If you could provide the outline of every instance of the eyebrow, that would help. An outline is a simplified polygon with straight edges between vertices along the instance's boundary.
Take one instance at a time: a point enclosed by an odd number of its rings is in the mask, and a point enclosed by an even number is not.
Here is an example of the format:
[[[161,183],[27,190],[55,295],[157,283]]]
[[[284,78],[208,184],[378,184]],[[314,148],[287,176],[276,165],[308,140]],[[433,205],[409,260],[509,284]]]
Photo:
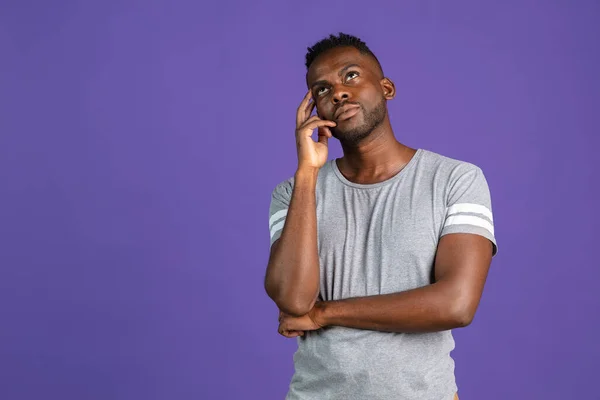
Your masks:
[[[341,76],[345,73],[344,72],[353,67],[357,67],[361,68],[362,67],[358,64],[354,63],[353,64],[349,64],[345,66],[338,72],[338,76],[342,77]],[[311,85],[311,89],[319,85],[324,85],[328,84],[328,81],[324,80],[320,80],[315,82]]]
[[[339,71],[338,76],[340,76],[341,77],[345,71],[353,67],[359,67],[360,69],[360,65],[356,64],[350,64],[346,66]]]

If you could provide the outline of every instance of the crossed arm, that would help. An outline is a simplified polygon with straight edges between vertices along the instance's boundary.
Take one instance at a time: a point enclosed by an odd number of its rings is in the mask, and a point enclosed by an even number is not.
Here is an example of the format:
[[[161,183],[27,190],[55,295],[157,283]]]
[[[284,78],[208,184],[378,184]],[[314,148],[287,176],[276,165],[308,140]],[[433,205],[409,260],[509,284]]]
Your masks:
[[[444,235],[439,241],[434,264],[434,283],[423,287],[398,293],[345,299],[334,301],[317,302],[319,291],[319,261],[317,247],[317,239],[315,193],[316,172],[299,172],[295,175],[295,183],[285,224],[280,238],[273,243],[265,278],[265,288],[280,310],[279,331],[284,336],[291,337],[302,335],[304,331],[317,329],[327,326],[342,326],[352,328],[396,332],[428,332],[446,330],[468,325],[473,319],[481,297],[491,261],[493,245],[487,238],[476,234],[456,233]]]
[[[304,331],[317,329],[327,326],[335,326],[391,332],[431,332],[452,329],[469,325],[473,319],[481,297],[492,257],[492,243],[487,239],[478,235],[462,233],[444,235],[439,242],[434,269],[435,283],[423,287],[398,293],[352,298],[334,301],[318,302],[304,315],[296,316],[281,312],[279,332],[288,338],[302,335]]]

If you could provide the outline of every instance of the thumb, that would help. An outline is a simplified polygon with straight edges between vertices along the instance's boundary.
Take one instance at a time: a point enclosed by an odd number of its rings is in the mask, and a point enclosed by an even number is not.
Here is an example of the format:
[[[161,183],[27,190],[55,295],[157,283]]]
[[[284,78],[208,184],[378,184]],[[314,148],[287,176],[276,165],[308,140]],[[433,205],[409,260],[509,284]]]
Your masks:
[[[330,129],[327,127],[320,127],[318,131],[318,142],[324,144],[326,147],[328,144],[328,139],[333,136],[332,135]]]

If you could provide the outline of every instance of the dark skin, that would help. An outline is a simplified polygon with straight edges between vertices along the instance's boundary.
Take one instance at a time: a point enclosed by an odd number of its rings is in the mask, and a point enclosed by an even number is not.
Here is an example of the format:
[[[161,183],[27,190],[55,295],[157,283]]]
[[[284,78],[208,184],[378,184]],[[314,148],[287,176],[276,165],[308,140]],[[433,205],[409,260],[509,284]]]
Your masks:
[[[272,246],[266,281],[267,291],[279,307],[279,333],[287,337],[296,337],[308,331],[330,326],[335,326],[391,332],[432,332],[467,326],[473,319],[481,297],[492,258],[492,243],[479,235],[458,233],[443,236],[439,241],[434,266],[434,282],[427,286],[398,293],[345,299],[334,301],[317,301],[319,290],[319,269],[316,242],[316,221],[314,197],[316,174],[323,158],[316,162],[305,155],[326,151],[327,139],[333,136],[340,140],[344,155],[336,161],[340,170],[349,181],[366,184],[380,182],[394,176],[411,160],[416,150],[402,144],[395,138],[387,111],[387,102],[395,97],[396,90],[392,81],[384,76],[375,60],[350,46],[327,51],[314,61],[307,74],[307,84],[310,90],[298,109],[297,132],[299,163],[294,191],[285,225],[280,238]],[[319,138],[317,142],[306,140],[307,131],[319,128]],[[315,107],[319,118],[309,116]]]

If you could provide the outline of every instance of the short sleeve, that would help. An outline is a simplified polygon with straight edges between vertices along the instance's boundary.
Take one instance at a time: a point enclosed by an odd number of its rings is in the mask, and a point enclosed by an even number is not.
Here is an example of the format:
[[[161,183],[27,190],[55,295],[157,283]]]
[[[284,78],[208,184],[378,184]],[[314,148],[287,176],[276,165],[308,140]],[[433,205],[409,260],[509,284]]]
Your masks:
[[[271,247],[275,241],[280,238],[285,222],[287,215],[292,193],[292,180],[287,180],[276,186],[272,193],[269,211],[269,221],[270,243]]]
[[[493,245],[493,257],[498,251],[495,235],[490,192],[486,178],[480,168],[471,164],[464,164],[452,172],[447,193],[446,214],[441,236],[452,233],[470,233],[480,235],[490,240]]]

